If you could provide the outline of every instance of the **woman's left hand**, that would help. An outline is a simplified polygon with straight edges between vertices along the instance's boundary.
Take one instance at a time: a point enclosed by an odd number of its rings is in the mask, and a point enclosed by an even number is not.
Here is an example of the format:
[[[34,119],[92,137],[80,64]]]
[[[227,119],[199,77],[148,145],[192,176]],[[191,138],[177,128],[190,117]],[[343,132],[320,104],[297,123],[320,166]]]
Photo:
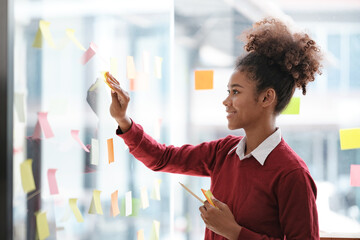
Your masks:
[[[241,230],[241,226],[237,224],[233,215],[227,204],[224,203],[214,198],[211,199],[216,207],[212,206],[208,201],[205,201],[203,206],[200,207],[201,216],[207,228],[219,235],[231,240],[237,240],[239,234]]]

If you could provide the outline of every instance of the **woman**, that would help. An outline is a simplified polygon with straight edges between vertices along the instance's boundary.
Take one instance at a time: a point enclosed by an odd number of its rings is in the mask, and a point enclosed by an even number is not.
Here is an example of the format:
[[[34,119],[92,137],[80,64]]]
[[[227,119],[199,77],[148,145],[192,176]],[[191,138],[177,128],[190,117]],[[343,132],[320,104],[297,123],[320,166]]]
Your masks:
[[[113,89],[110,113],[119,125],[117,134],[124,139],[134,157],[142,162],[149,168],[156,171],[211,177],[211,191],[216,198],[214,202],[216,209],[207,202],[199,208],[201,216],[206,225],[205,239],[319,239],[319,233],[316,203],[316,186],[304,161],[289,147],[281,136],[280,129],[276,127],[276,118],[290,101],[296,87],[301,88],[305,96],[307,83],[314,80],[314,75],[320,72],[320,52],[314,41],[306,33],[293,33],[280,21],[272,19],[264,19],[242,34],[247,54],[237,60],[235,69],[228,83],[228,96],[223,102],[226,108],[229,129],[244,128],[246,137],[229,136],[225,138],[196,145],[185,145],[181,147],[167,146],[158,143],[143,131],[142,127],[131,120],[126,113],[130,97],[112,78],[108,78]]]

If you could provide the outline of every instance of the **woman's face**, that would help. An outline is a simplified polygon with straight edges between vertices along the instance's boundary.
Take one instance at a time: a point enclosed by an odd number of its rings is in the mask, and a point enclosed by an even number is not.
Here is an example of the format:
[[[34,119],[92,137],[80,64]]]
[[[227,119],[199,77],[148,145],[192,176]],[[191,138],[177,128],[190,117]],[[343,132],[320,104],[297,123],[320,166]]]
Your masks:
[[[228,128],[232,130],[235,129],[244,128],[245,130],[257,126],[261,117],[263,109],[261,105],[261,101],[259,99],[260,96],[256,96],[256,86],[254,81],[248,79],[246,72],[236,71],[232,74],[228,84],[228,88],[229,96],[222,102],[226,107],[227,116],[228,122]]]

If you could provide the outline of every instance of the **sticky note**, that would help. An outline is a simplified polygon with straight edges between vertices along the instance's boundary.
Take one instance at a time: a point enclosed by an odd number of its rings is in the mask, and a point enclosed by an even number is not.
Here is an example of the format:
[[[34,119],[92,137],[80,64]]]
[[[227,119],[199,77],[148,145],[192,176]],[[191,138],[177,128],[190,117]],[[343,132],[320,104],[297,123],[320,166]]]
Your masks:
[[[126,66],[127,72],[127,78],[130,79],[135,79],[136,75],[136,72],[134,60],[133,56],[127,56],[127,62]]]
[[[66,28],[66,34],[69,39],[80,49],[84,51],[86,51],[86,49],[84,47],[78,40],[75,36],[75,30],[73,29],[68,28],[67,30]]]
[[[114,153],[113,138],[109,138],[111,139],[107,139],[108,154],[108,158],[109,164],[113,162],[114,162]]]
[[[144,230],[143,229],[139,229],[141,230],[137,231],[137,240],[144,240]]]
[[[110,73],[116,78],[120,77],[118,75],[118,59],[116,58],[110,58]]]
[[[79,130],[71,130],[71,135],[79,144],[86,152],[90,152],[89,150],[83,143],[80,139],[79,136]]]
[[[35,39],[32,46],[36,48],[41,48],[42,46],[42,40],[41,36],[43,36],[45,40],[49,45],[50,47],[54,48],[56,47],[53,39],[49,28],[51,23],[43,20],[40,20],[39,24],[39,28],[35,37]]]
[[[47,175],[48,177],[48,181],[50,192],[51,195],[55,195],[59,193],[58,188],[57,182],[55,176],[55,172],[56,174],[57,169],[48,169]]]
[[[145,74],[149,74],[150,70],[149,63],[149,53],[148,51],[144,51],[143,53],[142,60],[142,68],[143,66],[142,72],[147,73]]]
[[[149,74],[142,72],[137,72],[136,75],[135,79],[130,79],[130,88],[129,86],[130,91],[147,90],[148,88],[149,78]]]
[[[161,79],[162,77],[162,65],[163,59],[161,57],[155,56],[155,74],[156,78]]]
[[[141,206],[141,200],[136,198],[132,198],[131,203],[132,208],[132,212],[129,216],[128,214],[129,217],[134,217],[138,216]],[[124,197],[121,201],[120,215],[122,216],[126,216],[126,197]]]
[[[118,190],[117,190],[111,194],[111,216],[115,217],[116,216],[120,214],[120,212],[118,204]]]
[[[356,165],[352,164],[350,167],[350,185],[356,187],[360,187],[360,165]]]
[[[70,200],[69,198],[69,204],[72,211],[75,216],[77,221],[80,222],[84,222],[84,220],[80,211],[77,205],[77,200],[79,199],[75,198],[71,198]]]
[[[141,187],[141,207],[144,209],[148,208],[149,206],[148,194],[147,189],[146,187]]]
[[[101,191],[97,190],[93,190],[93,195],[90,207],[88,213],[91,214],[96,214],[103,215],[102,207],[101,206],[100,197]]]
[[[80,62],[84,65],[95,55],[98,50],[98,48],[96,44],[92,42],[91,42],[89,47],[84,53],[81,58]]]
[[[50,236],[50,233],[47,219],[46,214],[46,212],[37,212],[36,214],[35,212],[36,220],[37,235],[40,240],[45,239]]]
[[[360,148],[360,128],[354,128],[352,129],[340,129],[339,134],[340,132],[340,140],[341,150],[353,149]]]
[[[99,141],[96,139],[92,138],[91,141],[91,164],[96,165],[98,165],[99,159]]]
[[[152,199],[157,200],[161,200],[160,191],[160,185],[162,181],[161,179],[155,179],[154,182],[153,190],[151,196]]]
[[[151,235],[150,240],[159,240],[160,228],[160,222],[155,220],[153,222],[152,232]]]
[[[39,112],[38,115],[38,120],[36,124],[34,132],[32,138],[35,139],[40,139],[41,137],[41,130],[43,131],[45,138],[50,138],[54,137],[54,135],[50,125],[47,119],[48,112]]]
[[[206,190],[202,189],[201,190],[209,203],[213,206],[215,207],[215,206],[212,200],[213,195],[211,191],[210,190]]]
[[[291,115],[299,114],[300,110],[300,97],[292,97],[289,103],[284,110],[283,110],[281,114],[289,114],[287,115],[293,114]]]
[[[206,90],[213,89],[213,70],[199,70],[195,71],[195,90]]]
[[[126,192],[125,199],[125,208],[126,206],[125,212],[125,216],[128,216],[132,214],[132,192],[130,191],[128,192]]]
[[[22,186],[25,193],[28,193],[36,189],[35,185],[34,176],[33,178],[32,161],[34,160],[30,159],[28,159],[26,160],[20,164],[20,169]]]
[[[25,107],[24,109],[25,102],[25,98],[24,93],[15,93],[14,100],[15,110],[17,114],[19,122],[24,123],[25,121]]]

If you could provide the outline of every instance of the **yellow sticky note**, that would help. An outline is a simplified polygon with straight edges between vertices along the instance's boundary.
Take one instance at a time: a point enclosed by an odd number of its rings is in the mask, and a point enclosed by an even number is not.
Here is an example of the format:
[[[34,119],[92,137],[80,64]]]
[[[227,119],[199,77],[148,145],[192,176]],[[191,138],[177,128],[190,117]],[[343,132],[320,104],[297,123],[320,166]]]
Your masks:
[[[100,195],[101,191],[97,190],[93,190],[93,195],[90,207],[88,213],[91,214],[96,214],[103,215],[103,213],[100,200]]]
[[[43,20],[40,20],[39,24],[39,28],[37,33],[35,37],[35,39],[33,43],[33,47],[40,48],[42,47],[42,40],[41,36],[43,36],[45,40],[49,45],[50,47],[54,48],[56,47],[53,39],[49,28],[51,23]]]
[[[157,200],[161,200],[160,187],[160,185],[162,181],[161,179],[155,179],[154,181],[154,185],[153,190],[151,196],[152,199]]]
[[[300,97],[293,97],[290,101],[288,105],[286,107],[282,112],[281,114],[289,114],[287,115],[293,114],[291,115],[299,114],[300,110]]]
[[[118,59],[116,58],[110,58],[110,71],[111,75],[115,77],[117,80],[118,76]]]
[[[163,59],[161,57],[155,56],[155,74],[156,78],[161,79],[162,77],[162,63]]]
[[[113,162],[114,162],[114,153],[113,138],[109,139],[107,139],[108,154],[108,158],[109,164]]]
[[[149,207],[149,203],[147,189],[146,187],[142,187],[141,190],[141,205],[143,209],[145,209]]]
[[[144,231],[145,230],[141,229],[137,232],[137,240],[144,240]]]
[[[212,200],[213,195],[211,191],[210,190],[206,190],[202,189],[201,190],[209,203],[213,206],[215,207],[215,206]]]
[[[127,56],[127,78],[130,79],[135,79],[136,75],[136,72],[134,60],[133,56]]]
[[[46,212],[38,212],[36,213],[35,214],[36,218],[36,222],[37,232],[38,237],[40,240],[45,239],[50,236],[49,228],[47,219],[46,214]]]
[[[79,199],[75,198],[71,198],[73,199],[69,199],[69,203],[70,207],[73,212],[75,216],[77,221],[80,222],[84,222],[84,220],[80,211],[77,205],[77,200]]]
[[[32,191],[36,189],[35,183],[33,175],[32,166],[32,159],[27,159],[27,160],[22,163],[21,162],[20,168],[21,176],[21,180],[24,192],[27,193]]]
[[[73,29],[68,28],[67,30],[66,28],[66,34],[71,41],[80,49],[84,51],[86,51],[86,49],[84,47],[78,40],[75,36],[75,30]]]
[[[213,89],[213,70],[197,70],[199,71],[195,71],[195,90],[206,90]]]
[[[152,233],[150,239],[151,240],[159,240],[160,226],[160,222],[155,220],[154,219],[153,224]]]
[[[111,215],[114,217],[121,213],[120,212],[118,204],[118,190],[117,190],[111,194]]]
[[[360,128],[355,128],[353,129],[340,129],[340,140],[341,150],[353,149],[360,148]]]

